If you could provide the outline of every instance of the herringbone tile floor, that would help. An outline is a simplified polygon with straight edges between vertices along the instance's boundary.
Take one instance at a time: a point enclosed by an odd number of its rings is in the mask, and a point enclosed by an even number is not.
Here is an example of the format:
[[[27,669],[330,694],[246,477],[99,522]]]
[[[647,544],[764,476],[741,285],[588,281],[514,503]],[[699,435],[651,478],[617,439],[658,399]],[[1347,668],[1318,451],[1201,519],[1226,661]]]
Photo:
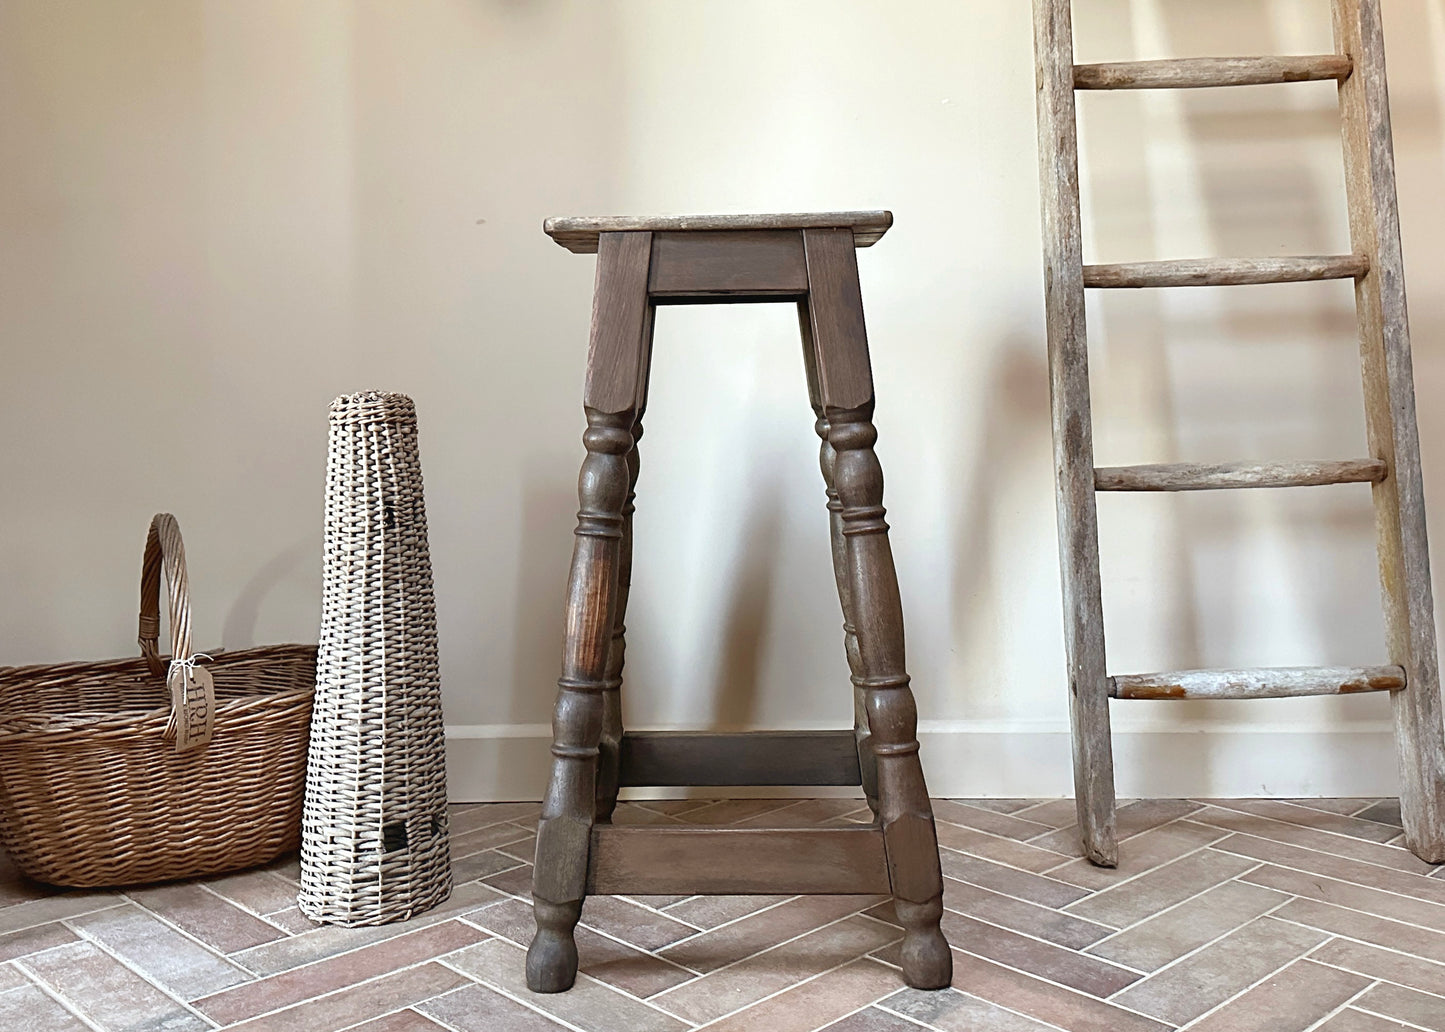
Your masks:
[[[443,907],[402,925],[357,931],[313,925],[296,911],[296,861],[235,875],[122,892],[48,890],[0,869],[0,1030],[208,1030],[400,1032],[451,1030],[671,1032],[703,1027],[713,1032],[918,1032],[1159,1032],[1180,1028],[1209,1032],[1370,1032],[1445,1029],[1445,869],[1433,869],[1400,847],[1397,809],[1391,799],[1257,800],[1140,800],[1120,807],[1121,865],[1116,871],[1096,869],[1077,857],[1071,800],[936,800],[946,882],[944,929],[955,950],[955,989],[933,994],[899,988],[897,928],[888,901],[878,897],[596,897],[587,902],[578,936],[584,974],[570,993],[535,997],[523,985],[523,949],[532,927],[528,901],[535,803],[456,806],[452,819],[456,890]],[[646,802],[621,806],[618,823],[786,825],[839,823],[866,817],[857,799]]]

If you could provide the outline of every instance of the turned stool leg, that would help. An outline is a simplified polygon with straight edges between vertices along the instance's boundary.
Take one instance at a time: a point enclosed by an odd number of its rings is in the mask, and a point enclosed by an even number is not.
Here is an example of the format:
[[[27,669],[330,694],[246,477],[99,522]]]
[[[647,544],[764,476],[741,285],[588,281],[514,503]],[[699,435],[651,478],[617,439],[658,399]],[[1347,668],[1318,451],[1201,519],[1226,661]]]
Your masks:
[[[820,462],[827,493],[833,565],[842,610],[846,654],[853,686],[854,706],[854,726],[863,789],[869,806],[876,817],[879,813],[877,782],[877,760],[873,751],[866,706],[866,691],[863,685],[847,557],[847,544],[843,530],[842,505],[835,486],[836,452],[828,439],[829,425],[827,420],[819,415],[814,427],[821,439]]]
[[[553,720],[552,772],[539,820],[533,882],[534,913],[538,929],[527,953],[526,976],[530,990],[555,993],[572,987],[579,961],[574,936],[586,890],[591,834],[597,811],[599,763],[609,691],[615,694],[612,660],[614,633],[621,623],[619,600],[628,501],[637,468],[628,458],[635,452],[636,421],[644,403],[653,312],[646,291],[651,245],[650,233],[603,233],[598,247],[597,297],[592,326],[584,404],[588,426],[583,439],[587,451],[579,479],[579,512],[567,598],[563,667]]]
[[[856,683],[863,687],[872,747],[876,757],[878,805],[896,911],[905,931],[901,962],[906,982],[917,989],[943,988],[952,980],[951,950],[941,932],[942,880],[934,823],[918,753],[916,708],[906,672],[902,610],[883,506],[883,474],[874,450],[873,389],[852,233],[830,230],[804,230],[809,290],[809,322],[828,442],[834,451],[833,484],[838,498],[847,572],[843,603],[850,610],[857,643]]]
[[[916,709],[905,668],[901,603],[884,517],[882,471],[872,447],[876,439],[870,407],[831,415],[829,438],[836,451],[835,481],[842,508],[843,534],[847,542],[849,571],[863,686],[877,767],[878,797],[897,915],[906,930],[901,961],[906,982],[916,988],[940,988],[951,982],[951,954],[939,926],[942,913],[942,883],[934,823],[921,768],[916,731]]]
[[[633,445],[627,456],[629,483],[627,498],[622,513],[623,517],[615,611],[603,697],[602,731],[600,736],[595,819],[597,823],[610,823],[618,798],[620,770],[620,745],[623,729],[620,692],[625,662],[625,617],[629,597],[632,566],[632,519],[635,508],[635,490],[640,466],[637,444],[643,434],[640,417],[632,429]]]
[[[860,669],[847,566],[846,542],[842,532],[842,509],[834,484],[835,452],[828,439],[829,425],[823,411],[808,301],[799,303],[799,322],[803,345],[805,371],[811,404],[815,415],[815,431],[820,439],[819,463],[825,486],[829,516],[831,553],[836,585],[842,609],[845,649],[853,690],[854,730],[863,790],[869,807],[876,819],[878,813],[876,759],[872,750],[866,710],[866,694],[859,680]]]

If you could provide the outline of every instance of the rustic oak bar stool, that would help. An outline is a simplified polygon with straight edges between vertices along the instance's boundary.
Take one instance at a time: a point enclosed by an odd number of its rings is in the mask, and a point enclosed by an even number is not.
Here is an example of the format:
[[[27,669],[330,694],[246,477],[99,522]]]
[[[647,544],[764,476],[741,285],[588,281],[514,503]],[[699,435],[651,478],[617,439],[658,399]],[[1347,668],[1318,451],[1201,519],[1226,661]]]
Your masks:
[[[599,254],[584,401],[588,427],[579,486],[580,509],[568,590],[563,665],[553,723],[552,771],[538,829],[533,891],[537,932],[527,956],[527,985],[536,992],[561,992],[573,984],[579,962],[573,935],[586,893],[892,893],[904,931],[903,978],[916,988],[941,988],[951,982],[951,952],[941,932],[942,884],[934,821],[918,755],[915,706],[905,668],[901,605],[882,504],[883,474],[874,452],[873,389],[854,248],[875,243],[893,222],[889,212],[798,215],[548,219],[544,231],[571,252]],[[721,734],[623,732],[620,707],[626,606],[632,559],[631,522],[656,305],[782,301],[797,303],[830,516],[835,574],[844,615],[845,644],[856,693],[853,731]],[[612,826],[619,786],[748,785],[863,785],[876,819],[871,825],[794,829]]]

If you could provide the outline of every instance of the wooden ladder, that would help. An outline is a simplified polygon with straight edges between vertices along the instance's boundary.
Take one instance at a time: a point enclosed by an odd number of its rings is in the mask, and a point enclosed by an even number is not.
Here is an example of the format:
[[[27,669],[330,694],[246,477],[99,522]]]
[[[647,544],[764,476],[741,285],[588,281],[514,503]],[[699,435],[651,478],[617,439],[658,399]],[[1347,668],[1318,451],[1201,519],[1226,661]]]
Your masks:
[[[1070,0],[1034,0],[1038,119],[1054,452],[1076,796],[1084,853],[1096,864],[1113,866],[1117,858],[1109,699],[1266,698],[1382,690],[1391,692],[1399,765],[1402,820],[1408,847],[1428,862],[1445,862],[1445,723],[1442,712],[1379,0],[1332,0],[1336,54],[1293,57],[1202,58],[1082,65],[1074,64]],[[1095,491],[1168,491],[1325,485],[1368,481],[1373,491],[1389,665],[1351,668],[1274,668],[1110,676],[1106,670]],[[1348,278],[1355,286],[1370,457],[1346,461],[1144,465],[1116,468],[1094,467],[1085,317],[1085,289],[1278,283]],[[1083,264],[1075,90],[1221,87],[1333,79],[1338,85],[1353,254],[1283,258],[1203,259],[1097,265]]]

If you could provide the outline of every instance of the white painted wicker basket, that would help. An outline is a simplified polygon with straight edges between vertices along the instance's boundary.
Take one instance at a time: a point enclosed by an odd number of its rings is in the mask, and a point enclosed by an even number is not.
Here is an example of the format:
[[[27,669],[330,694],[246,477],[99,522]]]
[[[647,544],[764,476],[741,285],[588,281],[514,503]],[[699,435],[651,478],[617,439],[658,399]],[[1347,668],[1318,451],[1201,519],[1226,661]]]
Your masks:
[[[344,925],[367,925],[405,919],[444,900],[451,892],[444,749],[434,598],[413,401],[401,394],[368,392],[335,399],[330,408],[322,619],[302,825],[300,910],[314,920]]]

